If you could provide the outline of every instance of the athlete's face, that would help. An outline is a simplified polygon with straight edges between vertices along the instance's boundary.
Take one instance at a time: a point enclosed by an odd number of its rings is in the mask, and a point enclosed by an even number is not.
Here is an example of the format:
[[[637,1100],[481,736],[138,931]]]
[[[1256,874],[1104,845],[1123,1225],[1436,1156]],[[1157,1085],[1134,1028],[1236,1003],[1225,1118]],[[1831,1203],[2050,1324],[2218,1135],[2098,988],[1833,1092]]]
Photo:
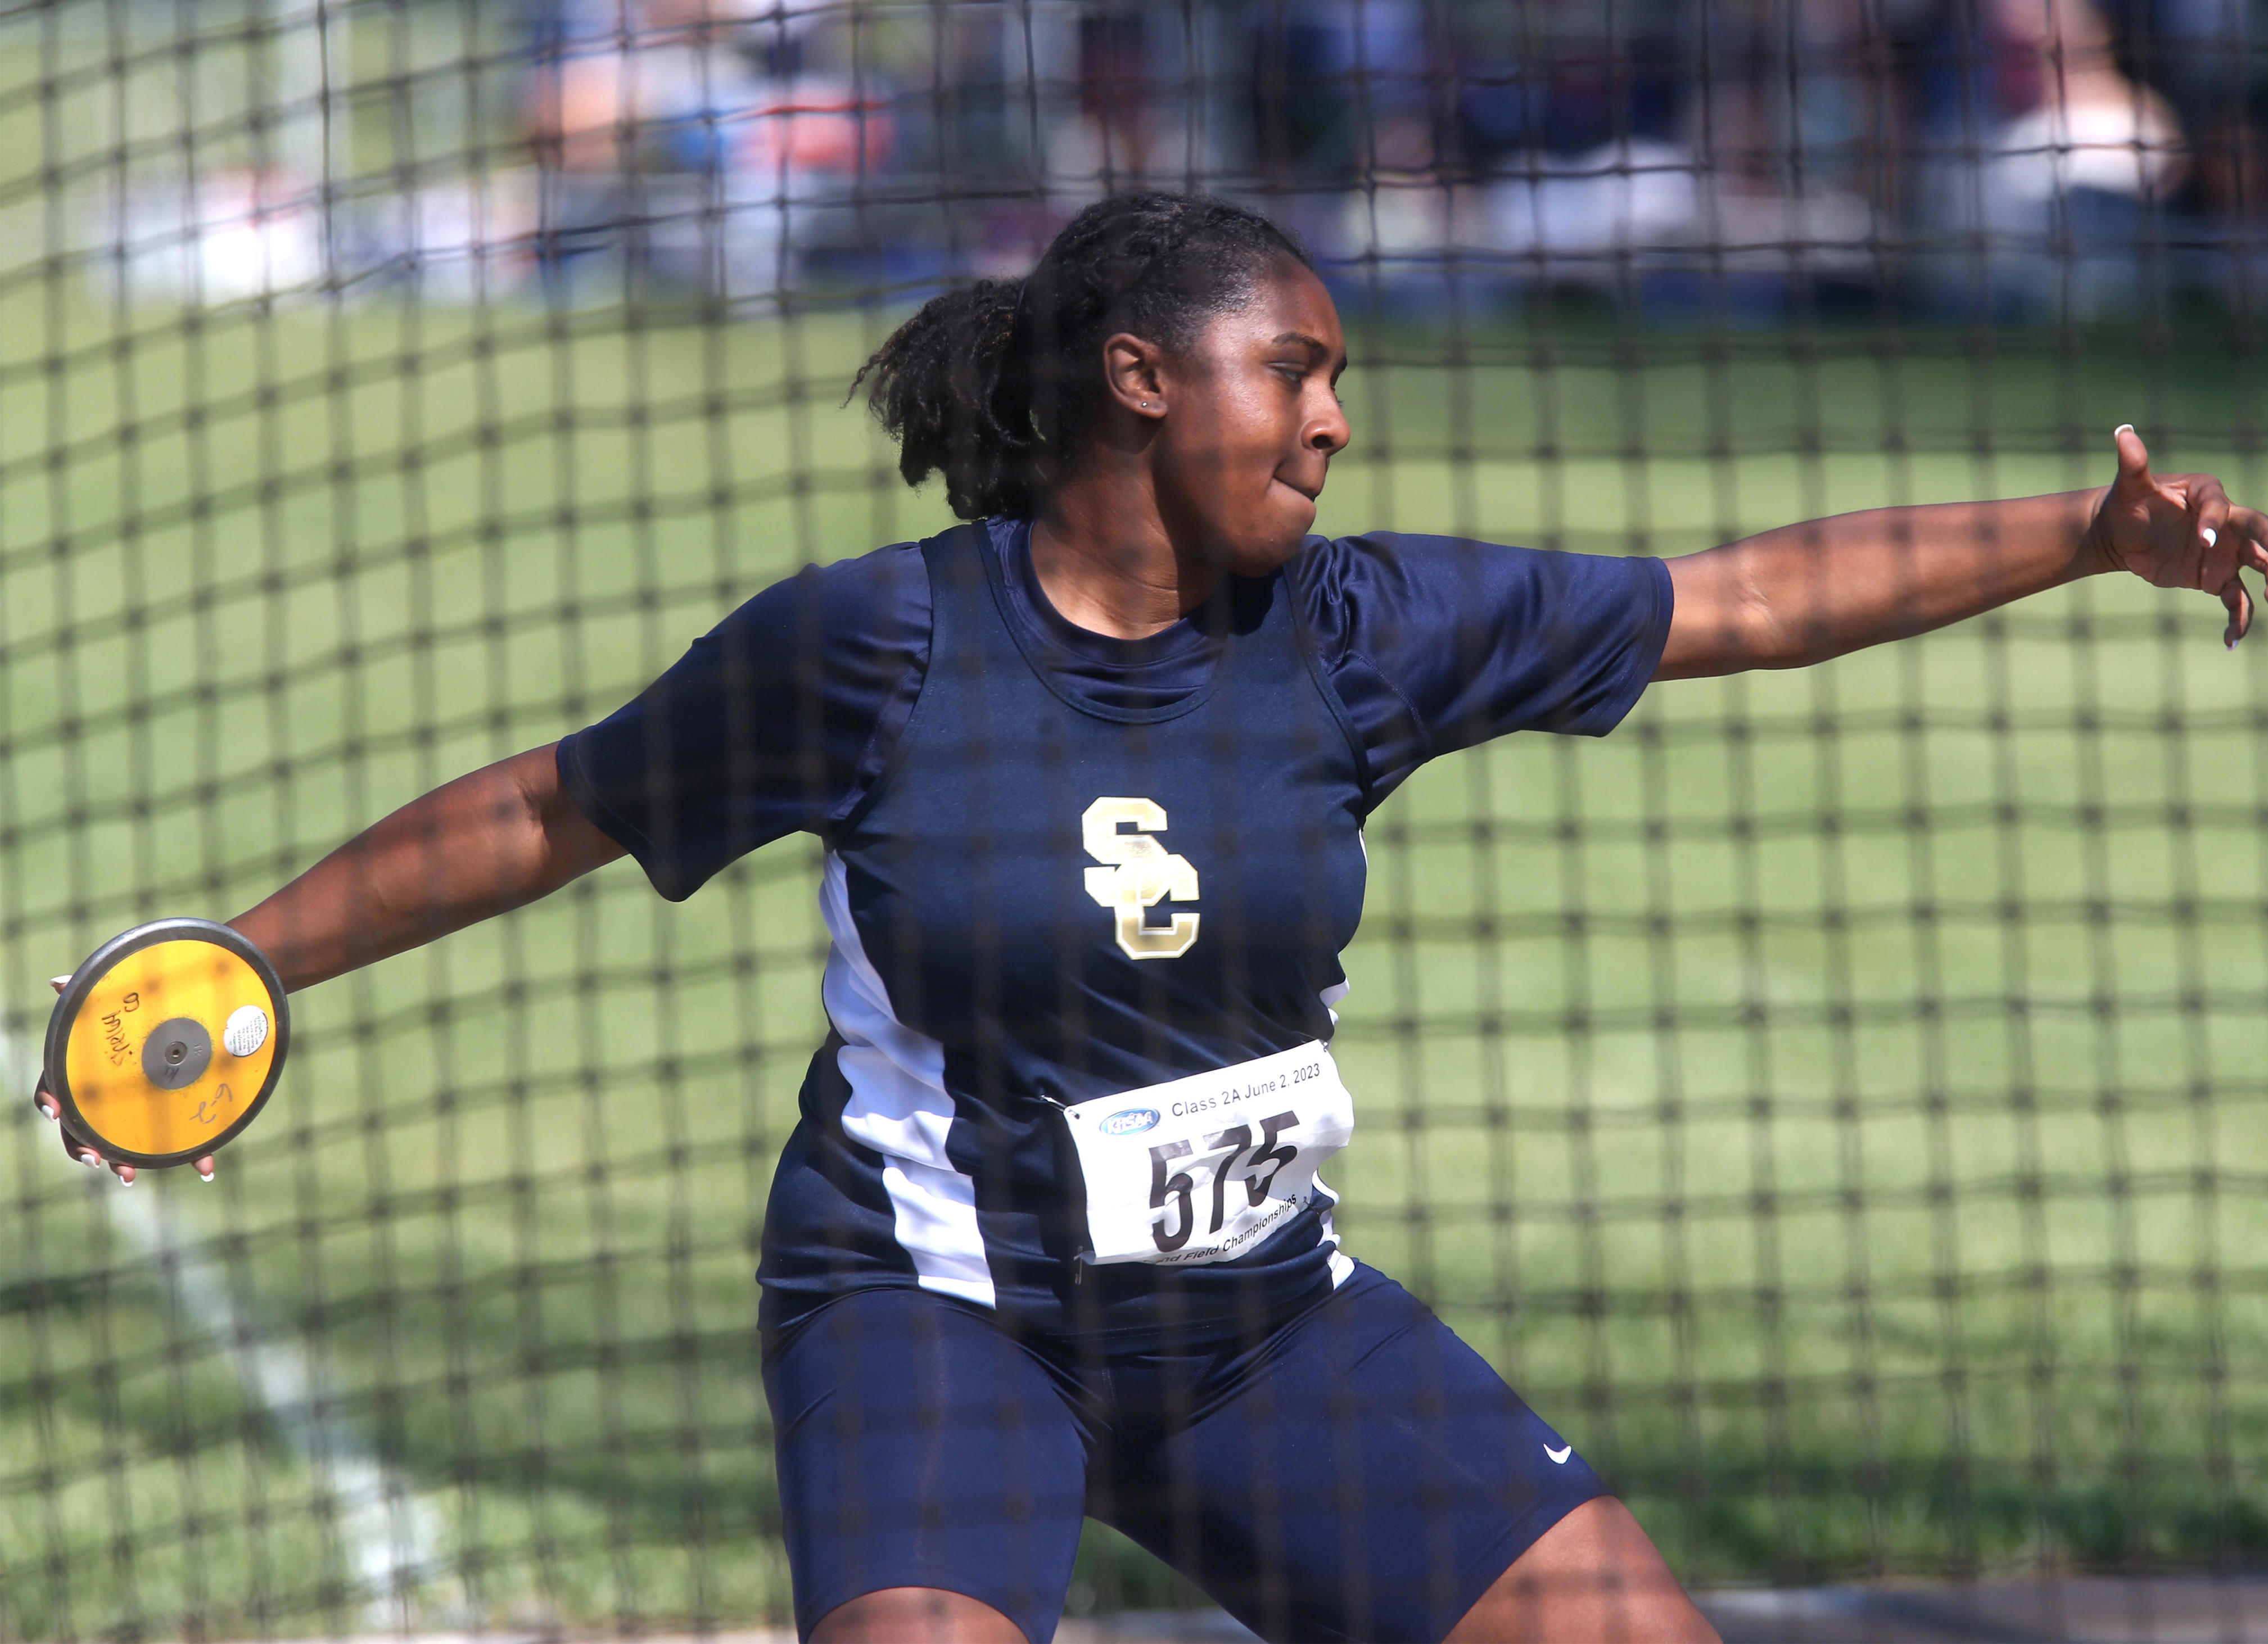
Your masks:
[[[1247,304],[1213,317],[1191,346],[1163,362],[1158,383],[1167,400],[1150,451],[1160,506],[1174,538],[1197,545],[1234,575],[1262,576],[1289,560],[1312,526],[1331,457],[1349,443],[1350,429],[1335,389],[1347,360],[1343,332],[1330,295],[1312,271],[1288,263],[1260,283]]]

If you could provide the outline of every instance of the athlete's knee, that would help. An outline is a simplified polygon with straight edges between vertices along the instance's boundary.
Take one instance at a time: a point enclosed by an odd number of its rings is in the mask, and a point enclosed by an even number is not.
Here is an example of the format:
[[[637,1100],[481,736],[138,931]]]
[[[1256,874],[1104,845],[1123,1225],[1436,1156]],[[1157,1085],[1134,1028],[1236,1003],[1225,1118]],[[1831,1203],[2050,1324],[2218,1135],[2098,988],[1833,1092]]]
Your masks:
[[[1522,1644],[1723,1644],[1719,1633],[1686,1593],[1675,1586],[1625,1588],[1609,1584],[1592,1599],[1580,1620],[1557,1621],[1529,1633],[1512,1634]]]
[[[810,1644],[1028,1644],[1020,1628],[1001,1611],[973,1597],[948,1590],[920,1588],[898,1588],[865,1594],[830,1611],[811,1631]]]
[[[1510,1566],[1449,1634],[1448,1644],[1721,1644],[1716,1631],[1684,1591],[1626,1507],[1612,1498],[1602,1496],[1574,1508]]]
[[[1447,1644],[1722,1644],[1719,1633],[1687,1595],[1673,1587],[1665,1590],[1608,1576],[1564,1575],[1513,1582],[1508,1577],[1482,1599],[1449,1635]]]

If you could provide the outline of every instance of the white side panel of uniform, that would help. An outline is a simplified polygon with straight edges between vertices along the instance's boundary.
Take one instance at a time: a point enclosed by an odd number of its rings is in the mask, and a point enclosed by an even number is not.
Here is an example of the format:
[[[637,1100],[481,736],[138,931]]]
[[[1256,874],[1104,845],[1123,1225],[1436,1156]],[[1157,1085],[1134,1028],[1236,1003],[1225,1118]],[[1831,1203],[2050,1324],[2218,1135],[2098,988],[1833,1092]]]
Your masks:
[[[1326,1201],[1321,1218],[1322,1242],[1330,1247],[1328,1266],[1334,1289],[1353,1274],[1355,1264],[1344,1251],[1330,1214],[1338,1199],[1317,1177],[1315,1185],[1319,1195]],[[1339,1019],[1336,1006],[1351,993],[1351,981],[1343,980],[1322,990],[1320,995],[1335,1029]],[[1363,846],[1366,862],[1366,840]]]
[[[1334,1289],[1352,1275],[1356,1265],[1344,1251],[1331,1212],[1338,1199],[1317,1177],[1315,1185],[1320,1197],[1326,1200],[1321,1217],[1322,1241],[1331,1249],[1327,1263]],[[1344,980],[1322,990],[1320,996],[1335,1029],[1340,1018],[1336,1007],[1351,993],[1351,981]],[[1368,866],[1366,830],[1358,830],[1358,841],[1366,870]]]
[[[841,1121],[845,1134],[884,1156],[884,1185],[894,1210],[895,1237],[911,1259],[920,1287],[992,1308],[998,1303],[975,1207],[974,1179],[954,1167],[946,1150],[955,1107],[943,1083],[941,1044],[904,1025],[895,1016],[883,980],[865,954],[848,904],[846,871],[839,855],[827,853],[819,900],[832,941],[821,989],[824,1007],[843,1043],[837,1063],[851,1090]]]

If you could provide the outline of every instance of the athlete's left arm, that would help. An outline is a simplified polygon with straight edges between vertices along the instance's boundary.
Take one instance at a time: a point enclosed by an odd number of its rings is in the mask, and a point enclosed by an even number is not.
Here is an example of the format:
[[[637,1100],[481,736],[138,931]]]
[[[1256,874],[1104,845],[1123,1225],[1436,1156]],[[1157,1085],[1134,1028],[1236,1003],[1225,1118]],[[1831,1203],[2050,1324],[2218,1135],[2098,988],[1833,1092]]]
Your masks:
[[[2224,642],[2233,646],[2250,628],[2254,605],[2238,574],[2245,568],[2268,573],[2268,517],[2233,503],[2213,475],[2152,476],[2145,444],[2129,426],[2117,431],[2118,474],[2110,487],[2007,501],[1880,509],[1791,525],[1667,561],[1675,593],[1672,621],[1656,679],[1804,666],[1877,643],[1923,633],[2085,576],[2123,569],[2161,587],[2200,590],[2219,596],[2230,613]]]

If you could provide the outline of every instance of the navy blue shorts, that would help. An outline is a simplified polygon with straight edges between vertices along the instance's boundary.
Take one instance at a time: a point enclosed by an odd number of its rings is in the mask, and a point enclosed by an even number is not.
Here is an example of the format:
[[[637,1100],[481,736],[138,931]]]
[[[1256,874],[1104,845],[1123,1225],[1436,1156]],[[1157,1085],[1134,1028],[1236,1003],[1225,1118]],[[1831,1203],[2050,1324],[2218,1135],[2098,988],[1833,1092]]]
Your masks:
[[[863,1289],[827,1303],[767,1343],[764,1377],[776,1426],[778,1475],[799,1632],[858,1595],[902,1585],[955,1590],[1001,1610],[1036,1644],[1053,1637],[1086,1515],[1110,1523],[1190,1579],[1264,1639],[1439,1641],[1513,1561],[1574,1507],[1607,1493],[1597,1474],[1478,1357],[1400,1285],[1360,1266],[1329,1298],[1251,1343],[1184,1350],[1126,1350],[1016,1339],[983,1310],[917,1288]]]

